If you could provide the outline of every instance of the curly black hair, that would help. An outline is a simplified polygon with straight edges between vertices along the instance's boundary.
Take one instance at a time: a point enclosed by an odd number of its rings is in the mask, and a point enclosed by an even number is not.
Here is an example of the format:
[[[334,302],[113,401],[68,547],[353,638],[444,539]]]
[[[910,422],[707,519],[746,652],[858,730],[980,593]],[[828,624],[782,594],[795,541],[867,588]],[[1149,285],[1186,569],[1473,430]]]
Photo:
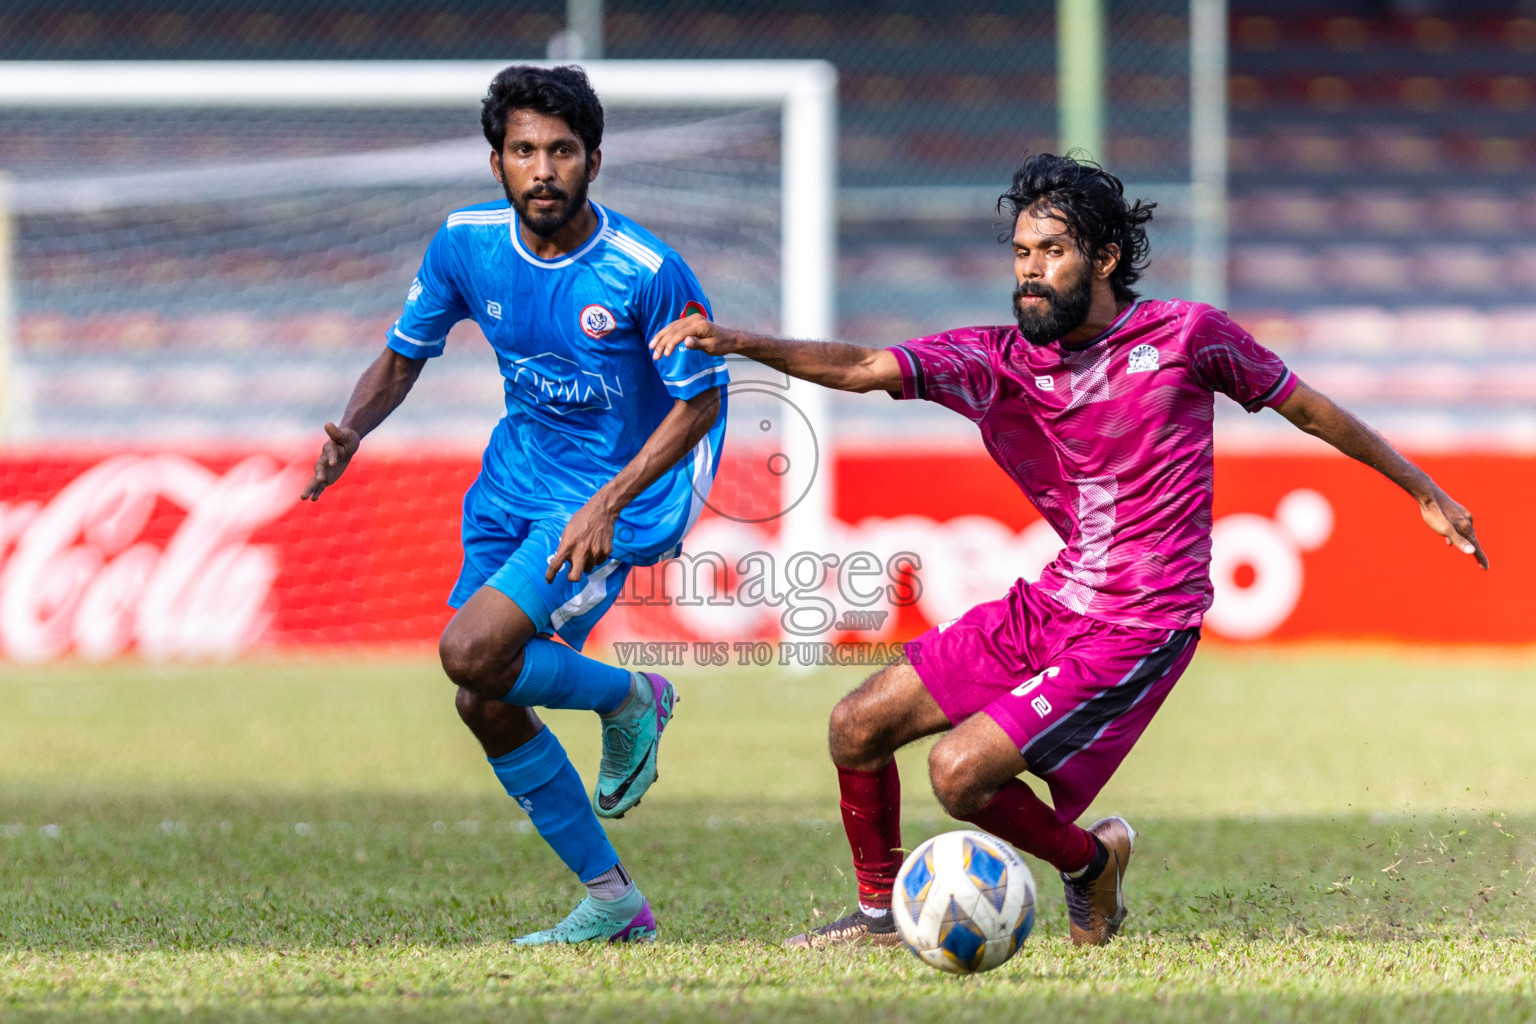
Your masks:
[[[485,137],[495,151],[500,153],[504,143],[507,117],[513,110],[526,109],[562,119],[581,140],[588,156],[600,146],[604,128],[603,108],[584,71],[573,65],[545,68],[523,65],[512,65],[499,72],[491,82],[482,104],[481,122]]]
[[[1118,247],[1119,259],[1109,279],[1117,301],[1130,302],[1140,295],[1131,286],[1140,278],[1149,261],[1150,249],[1146,228],[1156,204],[1126,200],[1122,181],[1094,162],[1044,152],[1026,158],[1013,175],[1011,186],[998,200],[997,208],[1001,213],[1006,205],[1014,223],[1022,212],[1048,213],[1064,221],[1080,252],[1091,261],[1111,245]]]

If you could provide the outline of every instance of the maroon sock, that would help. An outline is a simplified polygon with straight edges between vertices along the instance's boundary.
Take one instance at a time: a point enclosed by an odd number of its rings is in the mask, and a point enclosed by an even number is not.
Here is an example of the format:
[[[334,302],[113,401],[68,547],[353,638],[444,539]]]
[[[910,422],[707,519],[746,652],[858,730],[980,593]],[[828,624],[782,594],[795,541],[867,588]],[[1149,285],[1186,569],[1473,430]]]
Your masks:
[[[1044,860],[1063,872],[1073,873],[1089,865],[1095,850],[1094,840],[1088,832],[1075,824],[1061,822],[1053,810],[1022,781],[1015,779],[1005,784],[988,804],[965,819],[981,828],[1002,838],[1020,850]]]
[[[858,885],[860,903],[871,908],[889,908],[896,876],[902,863],[900,828],[900,782],[896,763],[892,761],[878,771],[861,771],[838,767],[842,819],[852,853]]]

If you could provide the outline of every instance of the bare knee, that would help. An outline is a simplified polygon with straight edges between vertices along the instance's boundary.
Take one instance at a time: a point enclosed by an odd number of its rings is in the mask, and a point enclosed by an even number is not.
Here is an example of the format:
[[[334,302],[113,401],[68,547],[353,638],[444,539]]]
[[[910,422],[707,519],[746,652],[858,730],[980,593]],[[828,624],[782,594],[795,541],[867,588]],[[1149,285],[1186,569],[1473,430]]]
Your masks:
[[[477,640],[466,631],[456,630],[451,626],[440,636],[439,653],[441,665],[451,681],[461,687],[459,703],[461,715],[464,709],[464,688],[474,689],[473,683],[483,667],[483,658]]]
[[[995,796],[996,788],[988,778],[979,759],[961,743],[949,742],[950,736],[933,747],[929,756],[929,773],[933,792],[947,813],[956,818],[965,818],[977,812]]]
[[[876,770],[882,767],[896,750],[920,738],[950,728],[950,724],[909,663],[902,659],[881,670],[841,700],[834,710],[829,725],[829,746],[833,761],[840,767],[859,770]]]
[[[462,689],[489,697],[500,697],[506,692],[518,666],[521,645],[509,652],[504,639],[469,629],[457,628],[452,622],[439,639],[439,653],[442,666],[449,679]]]
[[[834,707],[829,724],[829,747],[832,761],[840,767],[858,770],[873,770],[879,767],[895,752],[882,742],[881,730],[871,708],[861,698],[857,691],[846,696]]]
[[[456,685],[478,692],[502,672],[495,671],[499,645],[489,637],[477,636],[466,629],[454,629],[450,626],[438,641],[438,657],[442,663],[442,669]]]

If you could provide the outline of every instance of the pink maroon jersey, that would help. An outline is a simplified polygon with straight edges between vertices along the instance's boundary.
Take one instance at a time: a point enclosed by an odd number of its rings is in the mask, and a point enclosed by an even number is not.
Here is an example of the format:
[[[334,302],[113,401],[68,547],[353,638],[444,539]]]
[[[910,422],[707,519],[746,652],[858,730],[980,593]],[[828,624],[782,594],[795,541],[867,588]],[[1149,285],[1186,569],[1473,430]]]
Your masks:
[[[902,398],[936,401],[978,423],[987,450],[1064,540],[1065,548],[1044,571],[1037,586],[1070,609],[1099,620],[1142,627],[1180,629],[1199,625],[1212,597],[1209,569],[1212,524],[1214,391],[1222,391],[1252,412],[1283,403],[1297,383],[1282,361],[1216,308],[1183,300],[1141,300],[1123,312],[1103,334],[1081,347],[1031,344],[1015,326],[971,327],[910,341],[892,348],[902,373]]]

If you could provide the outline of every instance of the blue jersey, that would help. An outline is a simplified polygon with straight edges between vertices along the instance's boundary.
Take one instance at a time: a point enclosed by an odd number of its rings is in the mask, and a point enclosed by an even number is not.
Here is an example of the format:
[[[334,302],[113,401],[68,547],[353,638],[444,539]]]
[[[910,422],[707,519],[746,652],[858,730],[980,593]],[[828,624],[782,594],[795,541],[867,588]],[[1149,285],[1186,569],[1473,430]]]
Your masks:
[[[431,242],[387,345],[411,359],[441,355],[449,329],[461,319],[474,318],[495,351],[504,381],[506,414],[495,427],[482,461],[481,494],[511,514],[528,520],[567,519],[632,460],[675,403],[729,383],[724,359],[681,347],[664,360],[652,361],[647,342],[666,324],[692,312],[711,313],[699,283],[679,255],[634,221],[594,203],[600,226],[576,251],[548,260],[533,255],[522,243],[514,210],[503,200],[453,212]],[[702,508],[720,459],[726,414],[723,390],[719,417],[696,448],[650,486],[621,513],[615,529],[614,558],[643,566],[675,555]]]

